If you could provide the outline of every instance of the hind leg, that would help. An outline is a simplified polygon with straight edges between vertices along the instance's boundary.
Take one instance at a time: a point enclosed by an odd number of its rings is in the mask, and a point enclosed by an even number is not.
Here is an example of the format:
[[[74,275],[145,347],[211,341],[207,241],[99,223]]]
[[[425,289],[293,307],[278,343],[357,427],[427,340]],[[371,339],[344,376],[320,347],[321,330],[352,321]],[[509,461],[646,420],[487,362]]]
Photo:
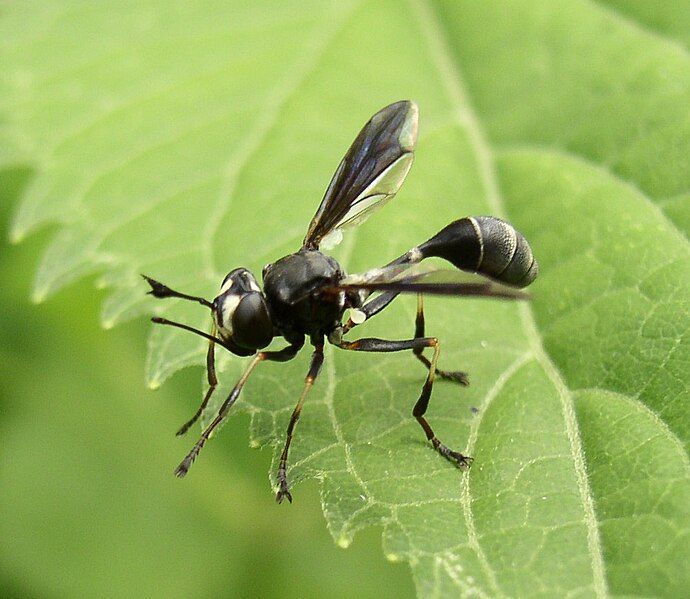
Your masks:
[[[425,320],[423,306],[423,298],[422,294],[418,294],[417,311],[415,321],[415,339],[425,338]],[[444,379],[454,381],[468,387],[469,383],[468,373],[461,371],[447,371],[436,369],[436,375]],[[425,365],[428,370],[432,365],[431,361],[423,355],[424,346],[418,346],[413,349],[414,356]]]
[[[336,345],[342,349],[353,351],[380,352],[394,352],[427,347],[433,348],[434,353],[428,370],[428,374],[419,397],[413,409],[413,415],[423,429],[428,440],[437,452],[460,467],[467,468],[472,463],[473,459],[449,448],[438,439],[425,417],[432,391],[436,371],[436,365],[440,352],[439,341],[435,338],[419,338],[397,341],[374,338],[364,338],[349,342],[343,341]]]

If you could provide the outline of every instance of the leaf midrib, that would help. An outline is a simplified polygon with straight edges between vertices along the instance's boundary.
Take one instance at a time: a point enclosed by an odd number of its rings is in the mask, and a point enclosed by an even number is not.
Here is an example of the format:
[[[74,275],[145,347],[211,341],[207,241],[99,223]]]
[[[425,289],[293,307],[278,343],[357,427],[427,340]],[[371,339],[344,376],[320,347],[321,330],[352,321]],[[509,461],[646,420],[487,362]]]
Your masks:
[[[469,98],[459,67],[452,58],[443,29],[427,0],[408,0],[419,19],[422,35],[427,41],[430,52],[444,84],[450,100],[455,105],[458,124],[464,127],[477,159],[479,173],[491,211],[502,217],[506,213],[495,170],[492,152]],[[584,512],[584,522],[587,529],[587,540],[592,569],[594,589],[598,597],[606,597],[608,594],[602,548],[592,495],[587,478],[584,456],[572,399],[570,392],[557,368],[545,350],[530,306],[524,302],[518,307],[523,328],[527,336],[532,354],[540,365],[555,388],[560,399],[578,487]],[[490,581],[496,581],[477,540],[478,556],[487,574],[491,573]],[[469,517],[473,520],[470,509]]]
[[[657,199],[652,197],[633,180],[623,178],[620,174],[603,164],[592,160],[582,154],[540,142],[516,143],[499,143],[493,154],[508,155],[521,152],[537,152],[574,161],[614,181],[634,194],[639,196],[646,202],[656,218],[667,226],[673,233],[677,235],[678,239],[687,245],[690,241],[685,233],[668,215],[663,209],[663,204],[678,197],[685,196],[690,190],[686,190],[666,199]]]

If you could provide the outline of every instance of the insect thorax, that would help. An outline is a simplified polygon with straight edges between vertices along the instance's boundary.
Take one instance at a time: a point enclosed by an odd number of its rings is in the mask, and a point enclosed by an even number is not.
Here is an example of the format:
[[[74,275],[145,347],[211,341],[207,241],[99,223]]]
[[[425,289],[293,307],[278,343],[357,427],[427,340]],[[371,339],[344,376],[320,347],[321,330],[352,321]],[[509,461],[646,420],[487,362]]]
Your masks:
[[[315,250],[303,250],[284,257],[264,269],[264,289],[273,321],[283,335],[287,334],[326,335],[341,321],[345,306],[344,292],[325,295],[317,293],[322,287],[338,282],[343,278],[344,274],[339,265],[334,259]]]

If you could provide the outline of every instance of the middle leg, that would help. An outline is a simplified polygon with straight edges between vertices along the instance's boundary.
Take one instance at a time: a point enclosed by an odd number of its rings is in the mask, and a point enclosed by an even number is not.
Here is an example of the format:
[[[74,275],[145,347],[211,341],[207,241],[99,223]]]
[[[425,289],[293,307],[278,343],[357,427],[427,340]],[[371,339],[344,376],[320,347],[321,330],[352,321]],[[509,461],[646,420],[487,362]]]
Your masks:
[[[292,503],[292,497],[289,491],[289,486],[287,480],[287,462],[290,445],[293,437],[294,429],[300,416],[302,407],[306,397],[320,371],[324,359],[323,348],[323,343],[316,345],[312,357],[311,365],[305,380],[305,385],[299,400],[292,414],[288,425],[285,445],[281,455],[279,466],[277,480],[278,478],[279,489],[276,495],[276,501],[281,504],[285,497]]]
[[[388,291],[382,293],[376,297],[366,302],[359,310],[364,316],[363,320],[355,322],[350,318],[342,327],[342,334],[345,334],[363,322],[364,322],[384,309],[398,296],[397,292]],[[423,309],[423,298],[422,294],[418,294],[417,312],[415,322],[415,339],[421,338],[425,338],[425,321]],[[443,379],[457,382],[465,386],[469,386],[469,378],[467,373],[462,371],[446,371],[437,369],[436,374]],[[429,369],[432,363],[423,354],[424,346],[413,349],[414,354],[418,360]]]

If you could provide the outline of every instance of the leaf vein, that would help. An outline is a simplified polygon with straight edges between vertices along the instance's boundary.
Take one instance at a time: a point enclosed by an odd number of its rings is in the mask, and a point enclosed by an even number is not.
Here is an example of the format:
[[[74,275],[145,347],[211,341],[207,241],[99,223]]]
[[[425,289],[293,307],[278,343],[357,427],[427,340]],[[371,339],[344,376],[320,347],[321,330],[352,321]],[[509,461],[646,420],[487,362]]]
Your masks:
[[[677,41],[667,37],[636,19],[616,11],[611,7],[607,6],[596,0],[590,0],[590,4],[609,16],[613,20],[624,26],[637,31],[643,34],[653,38],[665,45],[671,47],[685,58],[690,58],[690,52],[686,46]]]
[[[479,174],[485,189],[490,208],[499,216],[505,216],[505,210],[500,192],[491,149],[469,99],[458,65],[454,63],[440,24],[428,5],[422,5],[420,0],[415,0],[416,10],[420,17],[423,33],[427,39],[451,102],[455,106],[459,124],[465,127],[468,137],[477,157]],[[595,591],[597,596],[602,598],[608,595],[601,542],[592,497],[587,478],[583,452],[579,437],[572,400],[563,380],[543,348],[531,310],[525,303],[518,308],[534,357],[542,366],[558,392],[561,401],[564,418],[586,522],[587,536]]]
[[[203,236],[203,250],[206,272],[210,275],[216,272],[213,255],[213,243],[221,222],[230,207],[240,174],[264,142],[277,123],[281,112],[289,100],[299,89],[319,63],[326,50],[344,25],[359,2],[347,4],[345,9],[340,8],[326,27],[316,27],[317,34],[304,46],[305,50],[298,60],[269,95],[269,99],[258,123],[240,145],[239,149],[232,153],[224,169],[223,181],[215,205],[210,211],[210,215]]]

